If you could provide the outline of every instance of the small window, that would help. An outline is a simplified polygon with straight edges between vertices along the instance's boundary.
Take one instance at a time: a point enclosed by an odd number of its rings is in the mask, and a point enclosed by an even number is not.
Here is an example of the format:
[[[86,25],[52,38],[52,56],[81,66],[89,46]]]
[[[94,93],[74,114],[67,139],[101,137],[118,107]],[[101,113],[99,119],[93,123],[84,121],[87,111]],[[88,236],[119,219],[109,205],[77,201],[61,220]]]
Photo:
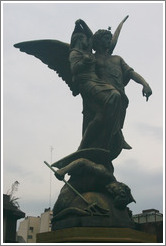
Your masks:
[[[33,232],[34,227],[29,227],[29,230]]]
[[[28,235],[28,239],[32,239],[34,237],[32,235]]]

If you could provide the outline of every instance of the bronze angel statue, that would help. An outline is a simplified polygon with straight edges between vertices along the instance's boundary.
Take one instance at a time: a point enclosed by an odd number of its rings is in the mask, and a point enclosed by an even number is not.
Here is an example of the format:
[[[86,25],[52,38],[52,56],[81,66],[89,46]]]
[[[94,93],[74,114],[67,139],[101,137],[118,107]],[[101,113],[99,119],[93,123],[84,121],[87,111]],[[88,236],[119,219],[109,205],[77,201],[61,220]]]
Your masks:
[[[98,30],[94,35],[90,29],[84,21],[80,19],[76,21],[74,30],[71,37],[71,43],[69,44],[56,40],[38,40],[19,43],[14,45],[14,47],[19,48],[21,51],[34,56],[39,59],[51,69],[55,70],[59,76],[66,82],[72,92],[73,96],[81,95],[83,102],[83,116],[82,139],[78,150],[90,149],[94,148],[109,151],[111,160],[115,159],[123,149],[131,149],[131,147],[124,139],[122,131],[127,107],[129,101],[125,93],[125,87],[131,79],[143,86],[142,92],[147,101],[152,92],[151,89],[147,82],[127,64],[120,56],[112,55],[115,47],[122,27],[128,16],[126,16],[118,26],[113,35],[110,30]]]
[[[53,211],[52,230],[68,226],[80,226],[83,217],[88,215],[87,226],[94,226],[94,220],[96,226],[133,227],[133,223],[128,213],[127,205],[135,200],[131,194],[130,188],[126,185],[117,181],[114,175],[114,168],[111,161],[116,158],[123,149],[131,149],[131,147],[125,140],[122,131],[127,108],[129,101],[125,93],[125,87],[131,79],[143,86],[142,92],[147,101],[152,92],[147,82],[127,64],[122,57],[112,54],[117,43],[120,32],[124,23],[128,17],[127,15],[118,26],[113,34],[109,30],[99,30],[93,34],[89,27],[84,21],[80,19],[75,22],[75,27],[71,36],[71,40],[70,44],[65,43],[57,40],[40,40],[18,43],[13,46],[28,54],[33,55],[39,59],[51,69],[55,70],[58,74],[66,83],[72,92],[73,96],[81,95],[83,103],[83,116],[82,139],[77,151],[70,155],[52,164],[52,167],[56,167],[60,170],[54,171],[55,177],[66,182],[62,188],[59,196],[54,206]],[[67,172],[71,177],[68,182],[63,179]],[[95,216],[100,216],[99,220]]]

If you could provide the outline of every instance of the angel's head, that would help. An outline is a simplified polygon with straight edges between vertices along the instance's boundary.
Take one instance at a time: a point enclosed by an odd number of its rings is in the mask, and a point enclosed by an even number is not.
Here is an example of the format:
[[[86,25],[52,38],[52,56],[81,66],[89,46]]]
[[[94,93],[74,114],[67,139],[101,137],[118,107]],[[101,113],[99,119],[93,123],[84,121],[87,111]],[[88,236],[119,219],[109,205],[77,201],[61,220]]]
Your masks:
[[[76,22],[75,28],[72,34],[71,38],[70,47],[71,49],[75,48],[88,51],[88,49],[89,51],[91,46],[90,45],[91,41],[90,43],[91,38],[86,31],[82,26],[82,25],[79,24],[79,21],[78,23]]]
[[[89,40],[88,38],[84,33],[80,32],[73,32],[71,39],[70,46],[71,49],[75,48],[83,50],[88,50],[89,48]]]
[[[110,48],[111,43],[112,35],[111,31],[107,30],[106,30],[101,29],[97,31],[93,36],[93,48],[96,52],[102,45],[103,48],[108,49]]]

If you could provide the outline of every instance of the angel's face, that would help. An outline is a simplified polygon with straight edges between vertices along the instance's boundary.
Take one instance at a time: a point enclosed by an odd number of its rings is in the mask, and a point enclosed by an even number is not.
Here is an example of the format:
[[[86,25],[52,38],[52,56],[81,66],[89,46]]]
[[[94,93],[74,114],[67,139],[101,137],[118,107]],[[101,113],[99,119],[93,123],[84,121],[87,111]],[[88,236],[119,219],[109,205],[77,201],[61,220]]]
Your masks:
[[[86,49],[88,46],[88,40],[86,36],[87,35],[81,34],[79,36],[79,40],[81,43],[83,48]]]
[[[111,41],[112,35],[108,34],[104,34],[101,38],[100,42],[101,40],[101,45],[104,47],[102,48],[109,49],[111,45]]]

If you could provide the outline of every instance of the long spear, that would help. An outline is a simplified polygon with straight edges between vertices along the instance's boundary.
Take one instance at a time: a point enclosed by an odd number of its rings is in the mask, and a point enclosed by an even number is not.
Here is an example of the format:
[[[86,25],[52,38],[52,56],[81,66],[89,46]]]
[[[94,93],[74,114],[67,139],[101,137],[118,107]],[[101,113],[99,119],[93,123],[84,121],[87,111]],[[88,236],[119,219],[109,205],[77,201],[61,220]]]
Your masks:
[[[89,203],[76,189],[67,181],[63,178],[60,179],[69,187],[79,196],[84,200],[84,203],[85,201],[88,205]],[[53,171],[55,176],[58,175],[56,176],[60,175],[53,169],[51,165],[50,165],[45,161],[43,162]]]
[[[61,180],[76,193],[88,206],[87,210],[92,214],[100,215],[104,215],[109,216],[109,210],[107,209],[105,209],[99,206],[95,203],[89,203],[88,200],[85,199],[71,184],[63,178],[61,176]],[[50,165],[45,161],[43,162],[53,171],[55,176],[56,176],[60,175],[53,169],[51,165]],[[99,212],[97,211],[95,210],[99,210]]]

